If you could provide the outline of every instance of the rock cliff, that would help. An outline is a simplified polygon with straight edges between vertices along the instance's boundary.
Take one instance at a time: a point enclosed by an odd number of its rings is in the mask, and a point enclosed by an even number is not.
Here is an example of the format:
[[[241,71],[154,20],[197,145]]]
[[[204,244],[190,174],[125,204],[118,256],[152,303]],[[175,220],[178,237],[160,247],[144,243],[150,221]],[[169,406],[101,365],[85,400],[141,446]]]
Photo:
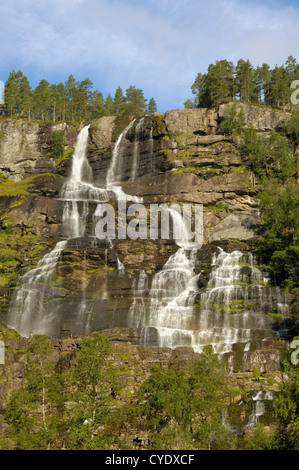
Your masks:
[[[228,254],[239,251],[250,255],[253,241],[259,236],[261,222],[257,195],[262,188],[256,181],[237,145],[221,132],[221,122],[229,106],[223,104],[218,110],[197,109],[168,111],[136,119],[123,140],[119,172],[122,176],[122,187],[126,194],[140,197],[147,208],[154,203],[178,203],[203,204],[203,245],[197,252],[194,271],[197,276],[197,291],[194,301],[194,322],[188,329],[199,331],[203,299],[202,294],[207,293],[216,256],[221,248]],[[0,124],[0,223],[1,231],[0,278],[1,324],[7,326],[9,310],[16,295],[22,275],[33,267],[62,240],[66,238],[60,189],[70,173],[72,152],[80,129],[73,128],[66,124],[43,124],[1,119]],[[94,331],[120,329],[132,348],[141,343],[140,328],[128,328],[128,313],[138,293],[136,285],[142,271],[148,284],[138,301],[147,302],[151,282],[178,248],[172,240],[129,240],[99,240],[94,237],[94,212],[98,203],[90,203],[84,236],[70,239],[61,253],[56,268],[42,288],[46,314],[51,316],[49,335],[56,341]],[[275,332],[284,328],[286,309],[277,312],[277,304],[287,304],[284,291],[274,286],[267,268],[254,260],[242,264],[242,280],[238,284],[240,296],[230,298],[229,312],[225,312],[225,301],[210,300],[208,306],[209,315],[215,311],[219,315],[229,314],[236,324],[237,318],[249,310],[250,322],[241,328],[253,331],[250,348],[246,349],[246,342],[235,340],[226,354],[231,371],[240,373],[257,368],[265,372],[278,371],[284,342]],[[99,187],[104,185],[118,136],[133,119],[113,116],[96,120],[90,124],[87,151],[87,159],[92,170],[93,184]],[[278,127],[285,117],[284,113],[242,104],[247,122],[263,133]],[[53,130],[65,130],[66,150],[64,158],[57,162],[51,155],[49,146]],[[138,346],[138,354],[159,354],[156,349],[145,350]],[[263,287],[265,309],[261,312],[259,295]],[[149,348],[155,348],[156,337],[150,333]],[[261,275],[258,286],[253,275],[258,268]],[[174,351],[163,348],[167,362]],[[22,365],[16,365],[16,381]],[[259,314],[267,318],[261,325]]]

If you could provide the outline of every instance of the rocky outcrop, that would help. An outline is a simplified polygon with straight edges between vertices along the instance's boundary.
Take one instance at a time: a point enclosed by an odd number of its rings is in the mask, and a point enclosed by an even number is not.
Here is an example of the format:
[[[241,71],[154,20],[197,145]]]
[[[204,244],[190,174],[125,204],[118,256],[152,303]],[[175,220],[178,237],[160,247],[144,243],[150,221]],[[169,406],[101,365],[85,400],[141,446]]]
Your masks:
[[[70,147],[74,147],[76,139],[77,132],[68,125],[64,123],[52,124],[41,124],[38,122],[29,122],[22,120],[8,120],[0,120],[0,173],[14,181],[19,181],[33,174],[53,172],[55,168],[55,160],[49,153],[49,145],[53,131],[58,130],[64,130],[66,137],[66,145]]]
[[[208,109],[203,108],[199,109],[173,110],[165,112],[164,120],[166,132],[171,135],[175,135],[184,133],[189,134],[207,135],[212,134],[216,134],[218,126],[218,114],[216,109]]]
[[[259,131],[269,131],[272,129],[276,129],[280,128],[283,122],[286,118],[290,117],[291,114],[288,112],[279,111],[266,106],[261,106],[235,102],[237,103],[236,110],[238,113],[241,109],[244,113],[245,121],[247,126],[251,126]],[[219,105],[219,118],[220,120],[224,118],[232,107],[234,103],[231,103]]]
[[[237,145],[221,132],[221,121],[230,105],[222,105],[219,110],[198,109],[169,111],[164,114],[159,113],[136,120],[124,140],[120,162],[123,188],[126,193],[142,197],[147,208],[153,203],[179,203],[204,204],[204,244],[197,256],[196,272],[201,274],[198,282],[200,290],[206,288],[213,261],[212,257],[219,246],[228,251],[240,249],[250,251],[252,242],[259,235],[260,225],[259,205],[256,196],[260,190]],[[3,121],[1,125],[0,171],[6,178],[2,179],[0,198],[0,220],[2,251],[0,255],[0,321],[6,325],[8,308],[21,275],[32,267],[62,239],[66,237],[62,221],[62,204],[59,198],[61,186],[70,169],[70,159],[64,159],[56,166],[48,149],[53,130],[65,129],[68,147],[74,147],[77,131],[64,124],[46,124]],[[93,215],[97,204],[90,203],[85,236],[70,240],[61,254],[59,263],[47,286],[43,286],[47,312],[53,314],[51,337],[62,338],[79,335],[87,331],[109,330],[128,327],[128,311],[134,299],[133,284],[142,269],[148,277],[149,283],[177,248],[173,242],[162,240],[116,240],[111,244],[94,238],[95,221]],[[103,186],[118,135],[133,118],[113,117],[102,117],[90,124],[87,158],[92,169],[94,184]],[[286,114],[258,107],[240,104],[244,108],[247,122],[262,131],[277,127]],[[270,348],[261,348],[262,332],[256,332],[260,339],[256,344],[256,350],[264,349],[262,353],[251,352],[245,367],[253,368],[259,361],[264,371],[268,373],[268,363],[275,369],[279,364],[280,350],[275,341]],[[139,338],[135,330],[126,330],[129,344],[145,356],[150,353],[138,346]],[[239,358],[244,354],[244,345],[235,344],[232,368],[241,369]],[[132,179],[132,163],[137,154],[136,173]],[[81,201],[78,209],[82,213],[83,205]]]

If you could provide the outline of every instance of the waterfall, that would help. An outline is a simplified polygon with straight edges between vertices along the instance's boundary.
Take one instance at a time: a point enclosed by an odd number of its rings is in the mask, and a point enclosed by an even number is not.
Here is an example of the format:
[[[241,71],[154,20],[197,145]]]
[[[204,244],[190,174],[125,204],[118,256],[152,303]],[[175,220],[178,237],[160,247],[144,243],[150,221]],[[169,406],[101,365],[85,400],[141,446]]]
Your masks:
[[[135,118],[125,129],[120,135],[117,140],[112,153],[111,163],[106,176],[106,186],[108,190],[113,192],[116,200],[121,200],[137,202],[142,202],[142,199],[137,197],[126,194],[123,190],[121,184],[123,181],[123,175],[121,171],[122,165],[122,146],[123,142],[136,120]]]
[[[265,414],[270,403],[273,402],[274,396],[273,392],[268,390],[269,391],[258,390],[260,391],[251,391],[246,393],[251,394],[250,404],[246,420],[240,420],[239,424],[234,425],[230,422],[229,415],[229,409],[227,408],[223,410],[222,417],[222,424],[231,434],[236,435],[242,435],[246,429],[256,426],[259,421]],[[239,401],[238,406],[245,405],[243,401]]]
[[[252,255],[237,251],[227,253],[221,249],[214,254],[209,281],[205,289],[199,290],[198,281],[200,275],[196,271],[199,248],[196,242],[191,242],[192,238],[180,213],[172,208],[167,208],[175,229],[177,250],[169,258],[160,271],[151,278],[142,269],[132,285],[133,301],[128,313],[128,326],[140,329],[141,342],[145,345],[152,344],[174,348],[178,346],[191,346],[197,352],[201,352],[205,345],[212,345],[214,353],[222,354],[231,352],[235,343],[242,344],[245,362],[249,358],[252,339],[259,331],[263,331],[264,337],[271,336],[271,317],[266,314],[274,308],[283,313],[287,307],[283,298],[276,305],[273,300],[274,296],[268,285],[269,277],[255,266]],[[87,159],[87,149],[90,126],[86,126],[79,132],[72,160],[70,175],[63,185],[60,196],[62,204],[62,221],[66,239],[58,242],[51,251],[40,260],[35,268],[28,270],[22,277],[11,303],[8,315],[8,326],[15,329],[23,336],[38,333],[53,335],[57,328],[60,318],[51,301],[55,296],[55,272],[59,259],[69,240],[87,236],[86,229],[91,215],[95,218],[101,214],[102,204],[114,200],[142,202],[140,198],[126,194],[122,187],[123,181],[128,178],[123,163],[124,150],[132,128],[136,124],[133,145],[133,159],[130,174],[130,181],[137,177],[139,142],[144,124],[144,117],[137,122],[133,119],[119,136],[115,144],[103,187],[97,186],[93,180],[92,170]],[[82,299],[74,309],[74,315],[78,316],[76,324],[82,333],[89,331],[92,305],[88,299],[84,285],[82,289]],[[118,275],[126,276],[124,264],[117,258]],[[153,127],[152,123],[149,142],[151,155],[153,150]]]
[[[251,427],[256,426],[256,425],[261,417],[265,414],[266,410],[266,401],[272,401],[273,399],[273,393],[270,391],[264,391],[260,390],[253,394],[252,399],[251,408],[251,412],[249,416],[248,422],[246,427]]]
[[[197,352],[202,352],[204,345],[211,345],[215,354],[231,353],[234,343],[243,343],[243,357],[244,365],[249,357],[251,342],[258,332],[262,332],[264,337],[271,336],[272,328],[271,317],[267,314],[273,308],[272,289],[269,285],[269,277],[254,265],[252,254],[238,251],[228,253],[219,248],[220,253],[213,256],[212,268],[209,281],[203,292],[199,291],[198,284],[199,274],[195,274],[196,261],[198,250],[185,240],[176,240],[179,248],[167,261],[160,272],[156,273],[150,281],[144,270],[140,271],[139,278],[133,283],[133,302],[129,312],[129,326],[140,328],[141,343],[145,345],[155,343],[164,347],[191,346]]]
[[[140,139],[143,128],[145,118],[144,117],[140,119],[140,120],[136,126],[135,133],[135,137],[133,149],[133,158],[131,170],[130,181],[134,181],[136,177],[137,173],[138,154],[139,146]]]
[[[49,312],[47,306],[47,301],[51,300],[51,281],[52,277],[55,273],[57,263],[62,252],[67,246],[68,240],[64,240],[57,243],[52,251],[44,256],[38,263],[36,268],[31,269],[21,277],[20,286],[12,300],[8,315],[8,326],[15,329],[23,336],[27,337],[33,334],[51,334],[54,328],[53,321],[54,311]],[[85,235],[84,234],[88,210],[87,200],[91,190],[97,190],[90,184],[91,174],[91,170],[86,157],[86,150],[89,126],[85,126],[80,132],[78,136],[72,162],[71,174],[69,178],[63,186],[61,193],[61,198],[63,201],[63,224],[67,227],[68,235],[68,239]],[[80,215],[78,208],[78,199],[84,201],[82,214]],[[84,179],[87,179],[87,184],[84,183]]]
[[[190,344],[191,338],[188,330],[192,327],[195,296],[197,292],[197,282],[198,276],[194,272],[196,262],[197,248],[196,242],[190,242],[191,236],[188,232],[180,213],[168,207],[174,226],[181,235],[176,241],[179,248],[167,261],[160,272],[154,275],[150,289],[148,289],[148,279],[144,269],[140,272],[138,281],[133,284],[134,299],[128,315],[129,327],[141,327],[141,339],[144,345],[150,344],[152,335],[157,335],[157,342],[160,347],[173,347]]]
[[[67,241],[62,241],[57,243],[53,250],[47,254],[40,260],[35,268],[30,270],[22,276],[20,283],[21,287],[18,288],[15,296],[11,304],[8,317],[8,327],[14,329],[22,336],[28,337],[32,334],[43,334],[51,329],[52,316],[46,315],[45,303],[48,298],[48,285],[52,275],[55,271],[56,265],[61,253],[67,244]]]
[[[248,352],[253,334],[253,330],[264,330],[268,332],[271,330],[271,320],[265,313],[272,308],[272,300],[269,294],[268,283],[269,279],[265,278],[260,270],[253,265],[252,255],[236,251],[228,253],[220,249],[219,255],[214,254],[210,278],[206,291],[200,295],[200,307],[199,330],[196,334],[196,342],[199,348],[205,344],[211,344],[215,353],[223,354],[231,351],[234,343],[240,342],[245,344],[244,351]],[[256,304],[258,301],[258,309]]]
[[[56,310],[47,304],[53,299],[52,285],[58,261],[62,252],[67,246],[68,240],[84,236],[90,209],[90,203],[96,203],[101,204],[112,199],[122,199],[140,202],[139,198],[125,194],[118,182],[122,178],[119,171],[122,152],[122,143],[135,120],[133,120],[119,137],[114,147],[111,162],[107,174],[106,187],[102,188],[96,186],[93,182],[92,170],[90,166],[86,155],[90,125],[83,127],[79,133],[72,159],[70,175],[62,187],[60,197],[63,206],[62,219],[66,240],[58,242],[50,253],[46,254],[38,263],[36,268],[31,269],[21,277],[19,286],[12,300],[8,314],[8,327],[16,329],[21,335],[27,337],[33,334],[42,334],[53,335],[57,330],[58,317],[55,320]],[[82,334],[89,328],[89,321],[91,314],[91,307],[88,303],[84,288],[82,301],[78,305],[76,309],[76,323]],[[121,274],[124,266],[119,265]]]

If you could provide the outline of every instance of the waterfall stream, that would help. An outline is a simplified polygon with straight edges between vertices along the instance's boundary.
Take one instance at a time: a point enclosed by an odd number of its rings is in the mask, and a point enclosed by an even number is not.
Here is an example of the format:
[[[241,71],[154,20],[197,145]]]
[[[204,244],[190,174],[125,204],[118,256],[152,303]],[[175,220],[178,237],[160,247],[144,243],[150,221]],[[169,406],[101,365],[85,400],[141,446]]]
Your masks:
[[[246,430],[257,425],[257,424],[267,411],[267,407],[272,404],[274,397],[274,392],[267,390],[260,390],[256,391],[249,391],[247,392],[250,397],[249,406],[249,410],[247,414],[247,419],[240,420],[239,424],[232,424],[230,420],[229,413],[229,408],[224,408],[222,416],[222,423],[225,428],[233,435],[242,435],[244,432]],[[241,401],[235,406],[242,408],[245,402]]]
[[[254,263],[252,255],[236,251],[228,253],[220,249],[214,254],[209,282],[204,289],[199,290],[197,264],[199,248],[196,242],[189,242],[192,238],[180,213],[170,207],[168,210],[175,228],[181,227],[181,236],[176,238],[177,251],[170,256],[160,271],[150,277],[142,269],[132,285],[133,301],[128,312],[128,326],[140,329],[140,340],[143,345],[156,344],[164,347],[191,346],[197,352],[201,352],[205,345],[212,345],[214,352],[218,354],[230,353],[235,343],[242,343],[244,358],[250,349],[252,341],[258,331],[263,331],[264,337],[271,336],[271,318],[267,313],[274,307],[280,312],[285,308],[285,300],[281,299],[278,305],[274,304],[272,292],[268,285],[268,278]],[[103,203],[113,200],[143,202],[140,198],[125,193],[122,186],[125,179],[134,180],[138,173],[140,140],[144,130],[144,117],[137,122],[135,118],[119,136],[114,146],[104,188],[94,184],[92,171],[86,155],[89,135],[89,125],[84,127],[79,133],[73,155],[70,175],[62,187],[60,197],[62,204],[62,221],[66,239],[58,242],[50,253],[46,254],[33,269],[29,269],[22,277],[11,303],[8,315],[8,326],[15,329],[23,336],[39,333],[51,335],[54,331],[55,311],[51,306],[52,286],[55,292],[55,270],[61,254],[68,244],[69,240],[86,236],[86,229],[91,210],[94,216],[101,213]],[[92,307],[83,288],[82,299],[75,308],[76,324],[82,334],[89,331]],[[133,155],[129,178],[125,170],[123,161],[124,149],[129,135],[133,143]],[[149,136],[150,159],[152,163],[153,151],[153,124]],[[117,258],[118,271],[121,276],[125,276],[125,265]],[[131,132],[135,124],[133,138]]]
[[[157,342],[160,347],[174,347],[183,343],[185,335],[193,320],[194,300],[197,290],[197,283],[198,275],[194,274],[197,252],[197,242],[189,242],[192,238],[188,232],[180,213],[168,207],[174,226],[181,235],[176,241],[179,248],[167,261],[160,272],[154,275],[150,289],[148,289],[148,280],[144,270],[140,272],[139,279],[133,282],[134,300],[129,312],[128,319],[130,327],[137,327],[141,329],[141,339],[144,345],[151,344],[151,336],[153,332],[157,332]]]
[[[198,287],[199,274],[195,274],[197,251],[196,247],[191,247],[177,241],[180,246],[176,253],[171,256],[160,271],[153,276],[151,282],[143,269],[133,284],[133,301],[129,314],[129,326],[141,329],[141,343],[145,345],[156,343],[161,347],[191,346],[197,352],[202,352],[204,345],[211,345],[215,354],[223,354],[231,352],[235,343],[243,344],[243,362],[247,361],[246,354],[250,349],[251,343],[260,331],[265,337],[272,337],[272,318],[268,314],[275,306],[282,314],[286,304],[284,299],[281,303],[273,303],[273,290],[278,299],[280,291],[269,286],[269,276],[256,267],[251,253],[243,253],[239,251],[228,253],[219,248],[220,253],[213,256],[210,278],[206,288],[201,292]]]
[[[32,334],[46,334],[50,336],[55,329],[54,325],[55,309],[47,308],[47,304],[51,299],[51,286],[57,263],[62,252],[67,246],[68,240],[84,236],[91,203],[101,204],[115,198],[136,201],[141,201],[136,197],[125,194],[118,182],[121,177],[119,170],[121,155],[121,143],[134,123],[134,119],[119,137],[114,147],[110,166],[107,173],[106,187],[100,188],[93,184],[92,170],[86,156],[90,125],[85,126],[79,133],[72,159],[72,165],[70,175],[62,188],[60,198],[63,205],[62,221],[66,235],[66,240],[58,242],[50,253],[46,254],[38,263],[36,267],[27,271],[21,278],[19,285],[11,302],[7,322],[9,328],[13,328],[24,337],[28,337]],[[82,334],[88,330],[88,321],[82,320],[90,308],[83,294],[83,298],[76,308],[77,324],[82,324]]]

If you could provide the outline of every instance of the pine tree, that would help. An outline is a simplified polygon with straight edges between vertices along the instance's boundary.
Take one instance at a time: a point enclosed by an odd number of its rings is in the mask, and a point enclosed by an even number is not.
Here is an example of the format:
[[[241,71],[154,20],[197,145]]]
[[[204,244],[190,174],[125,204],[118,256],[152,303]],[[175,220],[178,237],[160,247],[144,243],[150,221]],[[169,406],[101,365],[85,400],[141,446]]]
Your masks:
[[[154,98],[153,97],[149,100],[148,107],[148,112],[149,114],[153,114],[153,113],[157,112],[157,108],[156,103]]]
[[[26,112],[29,122],[31,117],[32,98],[32,94],[29,82],[26,76],[23,76],[21,79],[19,89],[19,112],[20,116],[23,116]]]
[[[287,73],[289,77],[289,81],[290,83],[294,80],[298,78],[299,78],[299,64],[297,64],[297,60],[294,57],[290,56],[289,56],[285,64],[285,68]]]
[[[137,90],[135,86],[130,86],[126,91],[126,104],[124,110],[125,110],[125,114],[129,114],[134,115],[143,114],[146,110],[147,106],[146,101],[147,101],[144,96],[144,93],[142,89],[138,89]]]
[[[234,68],[233,63],[226,60],[216,61],[215,65],[211,64],[209,65],[207,74],[204,78],[204,83],[205,87],[204,94],[206,103],[209,103],[209,107],[215,107],[220,105],[221,103],[226,102],[233,98],[234,94]]]
[[[183,104],[184,104],[184,109],[191,109],[195,107],[194,104],[194,103],[191,99],[187,99]]]
[[[91,109],[91,114],[92,118],[98,118],[104,116],[105,112],[103,95],[100,91],[96,90],[95,91],[91,93],[90,101]]]
[[[53,122],[57,122],[55,121],[57,120],[61,121],[64,120],[65,112],[65,105],[66,99],[65,92],[65,88],[64,84],[61,82],[57,85],[55,84],[51,85],[51,94],[52,110]]]
[[[122,90],[120,86],[118,86],[115,93],[114,100],[114,106],[115,112],[117,115],[121,114],[123,107],[125,103],[125,98]]]
[[[236,69],[236,92],[239,97],[240,101],[251,102],[253,97],[254,85],[253,68],[248,59],[247,61],[240,59],[237,64]]]
[[[114,103],[112,96],[109,94],[108,94],[105,100],[104,109],[105,107],[105,115],[111,116],[115,114],[115,110]]]
[[[86,78],[82,81],[81,81],[78,87],[80,91],[80,97],[79,101],[77,105],[77,114],[79,114],[80,116],[80,110],[81,112],[81,116],[85,119],[88,119],[89,112],[90,108],[90,104],[91,90],[93,86],[93,82],[88,78]]]
[[[74,120],[74,106],[76,99],[75,95],[78,84],[73,75],[71,73],[65,83],[66,95],[67,100],[66,103],[66,119]]]
[[[290,90],[290,83],[288,74],[284,66],[279,67],[277,66],[271,71],[270,88],[270,94],[269,92],[271,106],[276,107],[281,107],[285,108],[286,104],[289,103],[291,91]]]
[[[110,360],[111,350],[111,343],[110,339],[98,333],[95,337],[91,338],[86,337],[81,340],[79,346],[69,378],[70,387],[69,390],[69,404],[68,411],[70,415],[70,430],[67,444],[68,448],[85,449],[104,449],[111,438],[116,437],[107,435],[103,432],[103,428],[111,419],[111,411],[115,405],[115,398],[118,388],[115,371]]]
[[[195,107],[203,108],[212,106],[211,100],[208,87],[207,84],[207,74],[204,74],[198,73],[194,82],[191,87],[191,91],[195,96],[194,103]]]
[[[64,398],[63,385],[58,373],[55,372],[55,364],[52,357],[53,349],[49,337],[35,335],[32,339],[28,348],[25,375],[25,382],[23,387],[13,392],[9,400],[7,408],[7,416],[10,422],[10,427],[9,436],[13,443],[14,449],[31,450],[46,450],[50,448],[57,448],[57,437],[58,439],[58,448],[61,448],[61,441],[58,437],[58,426],[64,426],[63,418]]]
[[[48,83],[44,78],[35,89],[33,93],[34,109],[34,113],[38,116],[43,120],[44,120],[50,117],[50,111],[52,99],[51,98],[51,90],[49,82]]]
[[[16,72],[14,69],[10,74],[7,81],[6,81],[4,93],[6,110],[8,110],[11,118],[13,117],[13,114],[19,114],[20,92],[20,84],[23,77],[23,72],[20,70]]]

